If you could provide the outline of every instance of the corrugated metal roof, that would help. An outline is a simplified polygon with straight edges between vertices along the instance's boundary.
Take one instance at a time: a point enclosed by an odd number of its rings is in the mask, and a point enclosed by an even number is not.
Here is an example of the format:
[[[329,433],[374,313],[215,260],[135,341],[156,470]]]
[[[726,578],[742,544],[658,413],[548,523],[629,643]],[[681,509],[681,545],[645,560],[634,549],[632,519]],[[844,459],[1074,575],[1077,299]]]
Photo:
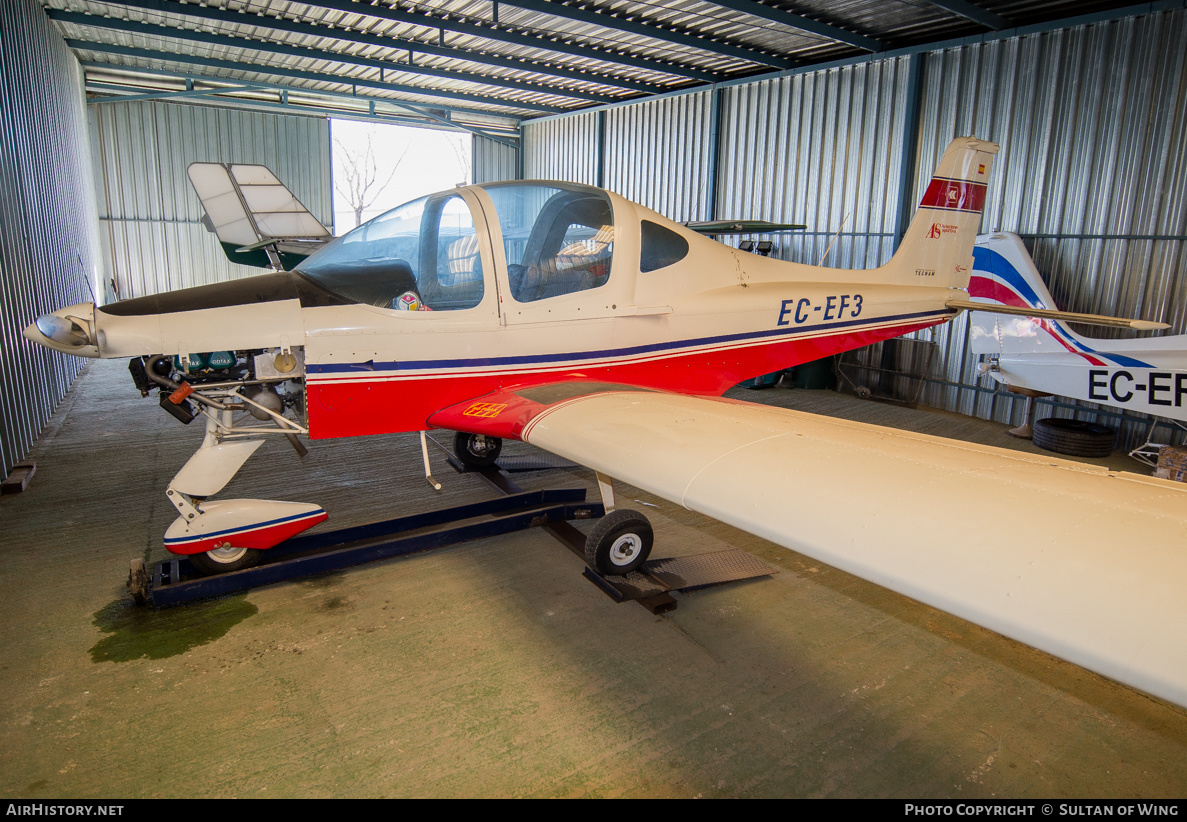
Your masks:
[[[480,113],[509,125],[521,120],[877,53],[982,34],[1002,28],[1127,7],[1127,3],[1104,0],[1028,2],[978,0],[958,14],[928,0],[536,0],[206,0],[40,0],[44,8],[85,64],[92,95],[120,95],[112,77],[137,73],[133,91],[145,86],[219,98],[201,85],[204,77],[265,84],[274,92],[336,96],[336,105],[370,107],[372,101],[402,101],[447,112],[443,119],[471,128]],[[188,76],[197,88],[177,91],[177,76]]]

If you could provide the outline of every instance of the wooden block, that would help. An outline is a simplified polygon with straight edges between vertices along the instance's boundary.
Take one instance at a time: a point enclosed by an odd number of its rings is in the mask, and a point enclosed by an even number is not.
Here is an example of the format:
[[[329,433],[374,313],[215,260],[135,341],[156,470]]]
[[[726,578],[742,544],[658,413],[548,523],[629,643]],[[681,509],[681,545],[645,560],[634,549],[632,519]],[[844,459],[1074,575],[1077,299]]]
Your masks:
[[[20,493],[25,489],[35,472],[35,464],[31,462],[22,462],[15,465],[7,478],[0,482],[0,494],[9,494]]]

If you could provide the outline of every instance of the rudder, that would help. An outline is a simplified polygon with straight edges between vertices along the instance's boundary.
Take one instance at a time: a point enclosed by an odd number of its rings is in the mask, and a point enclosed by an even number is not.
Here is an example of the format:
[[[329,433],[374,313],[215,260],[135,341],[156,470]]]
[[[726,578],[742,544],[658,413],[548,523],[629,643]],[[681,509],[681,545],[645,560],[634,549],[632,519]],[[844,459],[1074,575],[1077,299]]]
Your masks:
[[[980,225],[993,158],[1000,148],[997,144],[970,137],[958,137],[950,143],[921,199],[918,209],[896,253],[884,268],[886,276],[894,283],[965,289],[968,285],[973,263],[973,247]]]

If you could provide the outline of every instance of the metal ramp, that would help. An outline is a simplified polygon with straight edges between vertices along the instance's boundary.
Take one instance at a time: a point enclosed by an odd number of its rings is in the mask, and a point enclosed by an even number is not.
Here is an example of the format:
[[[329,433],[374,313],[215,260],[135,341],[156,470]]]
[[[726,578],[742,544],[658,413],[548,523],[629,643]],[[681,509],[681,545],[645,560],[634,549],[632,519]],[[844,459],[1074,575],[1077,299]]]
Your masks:
[[[583,576],[616,602],[636,601],[655,615],[675,610],[678,604],[671,591],[688,592],[726,583],[776,574],[780,570],[739,549],[728,549],[712,553],[647,560],[638,570],[622,576],[603,576],[585,563],[585,535],[566,520],[545,523],[542,528],[580,558],[583,566]],[[507,475],[504,463],[509,460],[560,460],[550,455],[539,457],[500,458],[493,470],[477,471],[469,469],[450,455],[446,460],[458,473],[474,473],[496,490],[510,496],[524,492]],[[537,470],[541,467],[580,467],[562,460],[564,466],[548,465],[518,470]],[[603,507],[598,503],[599,517],[605,513]]]
[[[639,570],[620,577],[602,576],[584,564],[585,535],[572,525],[572,521],[604,516],[603,504],[587,502],[585,489],[523,491],[509,478],[508,471],[534,471],[578,466],[550,455],[503,458],[494,469],[471,471],[451,456],[446,459],[459,473],[473,473],[502,495],[494,499],[352,527],[294,537],[264,552],[261,562],[257,567],[213,576],[200,576],[184,556],[157,563],[148,575],[142,561],[133,561],[128,585],[137,603],[165,607],[228,594],[382,560],[537,527],[548,532],[581,559],[584,576],[616,602],[635,601],[657,615],[677,608],[671,591],[686,592],[735,581],[779,573],[777,569],[737,549],[698,555],[648,560]]]

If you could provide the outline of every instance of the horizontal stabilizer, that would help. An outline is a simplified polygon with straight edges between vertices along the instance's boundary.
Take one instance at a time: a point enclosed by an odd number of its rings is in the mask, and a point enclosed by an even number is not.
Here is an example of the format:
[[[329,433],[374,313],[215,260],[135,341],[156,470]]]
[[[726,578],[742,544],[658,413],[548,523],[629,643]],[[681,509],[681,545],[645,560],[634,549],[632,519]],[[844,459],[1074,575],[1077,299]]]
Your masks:
[[[206,212],[202,223],[216,234],[228,259],[236,263],[265,267],[292,267],[333,238],[328,230],[267,167],[261,165],[210,163],[193,163],[187,169],[187,174]]]
[[[976,302],[965,300],[953,299],[946,302],[946,306],[953,309],[1015,315],[1100,326],[1124,328],[1143,331],[1163,330],[1172,327],[1166,323],[1142,320],[1032,308],[1028,306],[1009,306],[996,303]]]
[[[739,234],[765,234],[804,230],[807,226],[800,224],[789,224],[750,220],[715,220],[713,221],[690,221],[682,224],[686,227],[701,234],[712,235]]]

